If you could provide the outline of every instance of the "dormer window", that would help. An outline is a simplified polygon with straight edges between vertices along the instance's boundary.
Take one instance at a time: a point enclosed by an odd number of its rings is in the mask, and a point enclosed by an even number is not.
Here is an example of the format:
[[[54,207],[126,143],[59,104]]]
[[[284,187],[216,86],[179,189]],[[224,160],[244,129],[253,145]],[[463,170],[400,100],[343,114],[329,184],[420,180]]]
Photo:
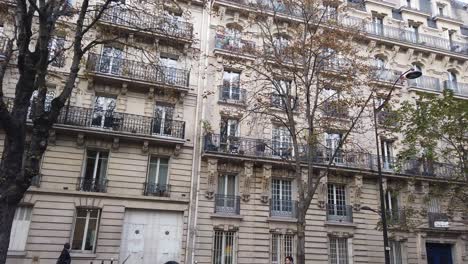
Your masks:
[[[438,15],[441,16],[445,16],[445,5],[439,4],[437,4]]]

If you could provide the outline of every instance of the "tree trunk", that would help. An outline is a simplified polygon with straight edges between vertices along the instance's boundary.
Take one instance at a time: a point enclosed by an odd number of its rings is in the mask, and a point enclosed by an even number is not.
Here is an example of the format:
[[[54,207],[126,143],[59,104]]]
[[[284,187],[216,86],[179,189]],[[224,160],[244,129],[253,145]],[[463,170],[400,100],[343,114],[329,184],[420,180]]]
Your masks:
[[[7,254],[10,238],[10,233],[15,212],[17,203],[13,203],[1,202],[0,205],[0,263],[5,263],[6,261]]]
[[[297,259],[294,263],[301,264],[305,264],[305,230],[306,220],[305,222],[306,209],[305,205],[303,201],[299,201],[298,203],[297,218],[298,219],[297,226]]]

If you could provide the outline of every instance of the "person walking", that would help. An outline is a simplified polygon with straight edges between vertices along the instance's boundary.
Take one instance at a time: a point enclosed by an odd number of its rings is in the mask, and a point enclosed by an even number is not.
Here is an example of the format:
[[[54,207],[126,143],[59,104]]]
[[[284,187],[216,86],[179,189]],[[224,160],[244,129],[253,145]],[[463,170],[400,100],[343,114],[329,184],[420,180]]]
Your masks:
[[[58,259],[57,260],[56,264],[69,264],[71,263],[71,259],[69,251],[70,251],[70,244],[65,242],[64,247]]]
[[[285,259],[285,264],[293,264],[293,257],[291,256],[287,256]]]

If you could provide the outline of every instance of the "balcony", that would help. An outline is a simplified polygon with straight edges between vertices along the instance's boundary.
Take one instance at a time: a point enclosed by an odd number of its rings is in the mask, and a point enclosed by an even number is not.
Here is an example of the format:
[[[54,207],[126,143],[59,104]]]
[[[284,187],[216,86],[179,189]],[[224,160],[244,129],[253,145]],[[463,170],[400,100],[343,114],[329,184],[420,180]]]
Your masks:
[[[90,192],[98,192],[103,193],[107,192],[107,188],[108,180],[106,179],[98,179],[78,177],[77,188],[77,190],[81,191]]]
[[[401,72],[387,69],[377,69],[375,73],[374,80],[374,81],[383,82],[387,83],[392,84],[400,78]],[[398,84],[402,84],[402,81],[398,82],[396,83]]]
[[[154,137],[165,137],[183,139],[185,131],[185,121],[170,120],[145,116],[136,115],[124,113],[107,111],[96,111],[91,108],[87,108],[72,106],[69,107],[65,106],[58,117],[56,125],[64,125],[77,127],[81,127],[98,131],[105,131],[140,135]]]
[[[215,211],[213,211],[217,214],[228,215],[239,215],[240,213],[240,196],[230,195],[216,194],[215,197]]]
[[[326,102],[323,104],[322,111],[325,116],[330,117],[337,118],[346,119],[349,117],[347,108],[338,101],[333,101],[335,102]]]
[[[327,221],[339,222],[352,223],[353,221],[353,210],[352,206],[348,205],[334,204],[327,204]]]
[[[292,218],[296,218],[297,216],[297,201],[292,200],[270,199],[270,217]]]
[[[422,76],[416,79],[408,79],[408,85],[409,87],[421,89],[434,92],[441,92],[440,80],[437,78],[425,76]]]
[[[106,23],[117,26],[127,28],[138,33],[146,33],[158,35],[158,36],[191,43],[193,35],[193,24],[186,22],[178,21],[171,17],[145,14],[137,11],[122,7],[117,6],[107,9],[103,14],[100,23]]]
[[[246,103],[247,94],[245,89],[242,89],[238,87],[231,87],[223,85],[222,85],[218,87],[219,97],[219,102],[233,104],[241,105],[245,105]]]
[[[189,86],[189,71],[160,65],[147,63],[114,57],[100,55],[98,54],[90,53],[88,59],[86,69],[90,72],[98,76],[112,79],[153,85],[167,87],[167,86],[186,91]]]
[[[215,38],[215,49],[221,50],[224,51],[231,53],[235,53],[241,55],[253,55],[255,50],[255,42],[233,37],[220,34],[217,34]]]
[[[299,153],[295,152],[292,144],[288,142],[275,141],[268,139],[262,139],[238,137],[222,137],[216,134],[206,134],[204,140],[204,155],[218,155],[227,156],[244,160],[249,158],[257,160],[262,159],[281,161],[291,159],[297,157],[305,163],[309,159],[307,150],[308,146],[299,146]],[[464,176],[458,167],[450,164],[430,161],[422,158],[407,159],[403,160],[392,157],[382,158],[382,166],[385,173],[401,175],[405,175],[447,179],[454,178],[462,179]],[[333,150],[322,146],[317,146],[310,154],[313,163],[317,166],[328,166],[330,163],[332,167],[360,170],[377,171],[377,156],[369,153],[362,152],[345,149],[340,151],[333,157]]]
[[[285,3],[280,0],[235,0],[231,1],[227,0],[219,0],[216,2],[223,2],[229,4],[234,4],[242,6],[251,8],[256,11],[263,13],[269,12],[272,13],[277,13],[278,15],[295,16],[300,16],[300,10],[297,10],[292,6]]]
[[[466,83],[462,83],[445,80],[443,83],[444,87],[444,89],[452,90],[454,95],[468,97],[468,84]]]
[[[459,53],[464,55],[468,55],[468,43],[457,42],[453,41],[452,42],[447,39],[425,34],[418,33],[418,34],[415,33],[403,28],[399,28],[375,23],[366,23],[364,26],[364,31],[369,34],[375,36],[412,44],[420,45],[452,52]]]
[[[428,212],[428,223],[430,228],[449,228],[449,220],[448,215],[444,213],[440,213]]]
[[[150,183],[146,182],[144,186],[144,195],[149,196],[168,197],[170,196],[170,187],[172,187],[168,184]]]
[[[387,219],[387,224],[393,226],[405,224],[406,220],[406,215],[404,210],[400,210],[396,209],[394,210],[388,210],[386,215]]]

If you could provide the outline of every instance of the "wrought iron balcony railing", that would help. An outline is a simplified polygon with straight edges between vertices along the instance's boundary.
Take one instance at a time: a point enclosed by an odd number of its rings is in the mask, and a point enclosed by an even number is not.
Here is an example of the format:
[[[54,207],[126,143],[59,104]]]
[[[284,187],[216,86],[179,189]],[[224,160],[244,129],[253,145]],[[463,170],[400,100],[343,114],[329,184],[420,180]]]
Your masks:
[[[330,117],[341,118],[345,119],[349,117],[348,113],[348,109],[338,101],[330,102],[332,101],[328,102],[325,102],[323,105],[322,110],[324,115]]]
[[[191,40],[193,35],[193,24],[186,22],[177,20],[172,17],[166,16],[160,16],[147,14],[140,12],[137,10],[131,10],[127,8],[117,6],[105,10],[100,21],[131,28],[138,31],[144,31],[170,37],[175,38],[181,38],[187,40]]]
[[[466,96],[468,96],[468,85],[467,83],[463,83],[445,80],[444,83],[444,89],[447,89],[452,90],[455,95]]]
[[[426,90],[440,92],[441,90],[440,80],[437,78],[426,76],[422,76],[416,79],[408,79],[408,84],[410,87],[414,87]]]
[[[215,48],[218,49],[227,51],[235,53],[248,54],[252,54],[255,49],[255,42],[242,39],[226,35],[218,34],[217,34],[215,38]]]
[[[239,87],[234,87],[227,85],[222,85],[218,87],[219,95],[219,101],[228,103],[244,105],[246,102],[247,94],[246,90]]]
[[[353,221],[353,210],[352,206],[348,205],[334,204],[327,204],[327,221],[336,221],[341,222],[352,223]]]
[[[65,106],[62,110],[57,120],[57,124],[68,125],[93,129],[107,129],[112,131],[151,136],[160,136],[178,138],[183,139],[185,131],[185,122],[183,121],[164,119],[110,111],[96,111],[91,108],[87,108],[72,106]]]
[[[150,183],[146,182],[144,188],[144,195],[149,196],[169,197],[170,196],[170,192],[171,186],[168,184]]]
[[[240,196],[230,195],[216,194],[215,197],[215,213],[219,214],[234,215],[239,215],[240,213]]]
[[[132,80],[147,82],[156,84],[188,88],[189,84],[189,76],[190,72],[186,70],[154,64],[147,63],[120,58],[90,53],[88,57],[87,66],[88,71],[109,76],[114,76],[120,78],[124,78]]]
[[[288,200],[276,199],[272,198],[274,199],[270,199],[270,216],[273,217],[297,218],[297,201],[292,200]]]
[[[294,151],[293,143],[280,141],[275,141],[267,139],[261,139],[238,137],[222,137],[216,134],[206,134],[204,140],[204,152],[212,154],[225,154],[240,157],[244,159],[247,157],[256,158],[276,159],[289,160],[296,157],[306,163],[311,158],[314,164],[325,166],[331,163],[331,166],[364,170],[377,171],[377,156],[373,154],[344,149],[338,152],[334,155],[334,150],[326,147],[318,146],[310,152],[309,158],[308,146],[299,146],[299,151]],[[381,157],[382,167],[385,172],[403,175],[419,176],[437,178],[456,178],[461,179],[465,177],[463,173],[457,166],[450,164],[430,161],[422,158],[406,159],[397,159],[393,157]]]
[[[375,73],[374,80],[377,81],[384,82],[388,82],[393,84],[399,78],[401,74],[401,72],[387,69],[377,69]]]
[[[432,228],[448,228],[449,226],[449,218],[447,214],[446,213],[442,213],[428,212],[428,219],[429,227]]]
[[[107,188],[108,180],[106,179],[86,178],[80,177],[78,179],[77,186],[77,190],[81,191],[90,192],[99,192],[103,193],[107,192]]]

